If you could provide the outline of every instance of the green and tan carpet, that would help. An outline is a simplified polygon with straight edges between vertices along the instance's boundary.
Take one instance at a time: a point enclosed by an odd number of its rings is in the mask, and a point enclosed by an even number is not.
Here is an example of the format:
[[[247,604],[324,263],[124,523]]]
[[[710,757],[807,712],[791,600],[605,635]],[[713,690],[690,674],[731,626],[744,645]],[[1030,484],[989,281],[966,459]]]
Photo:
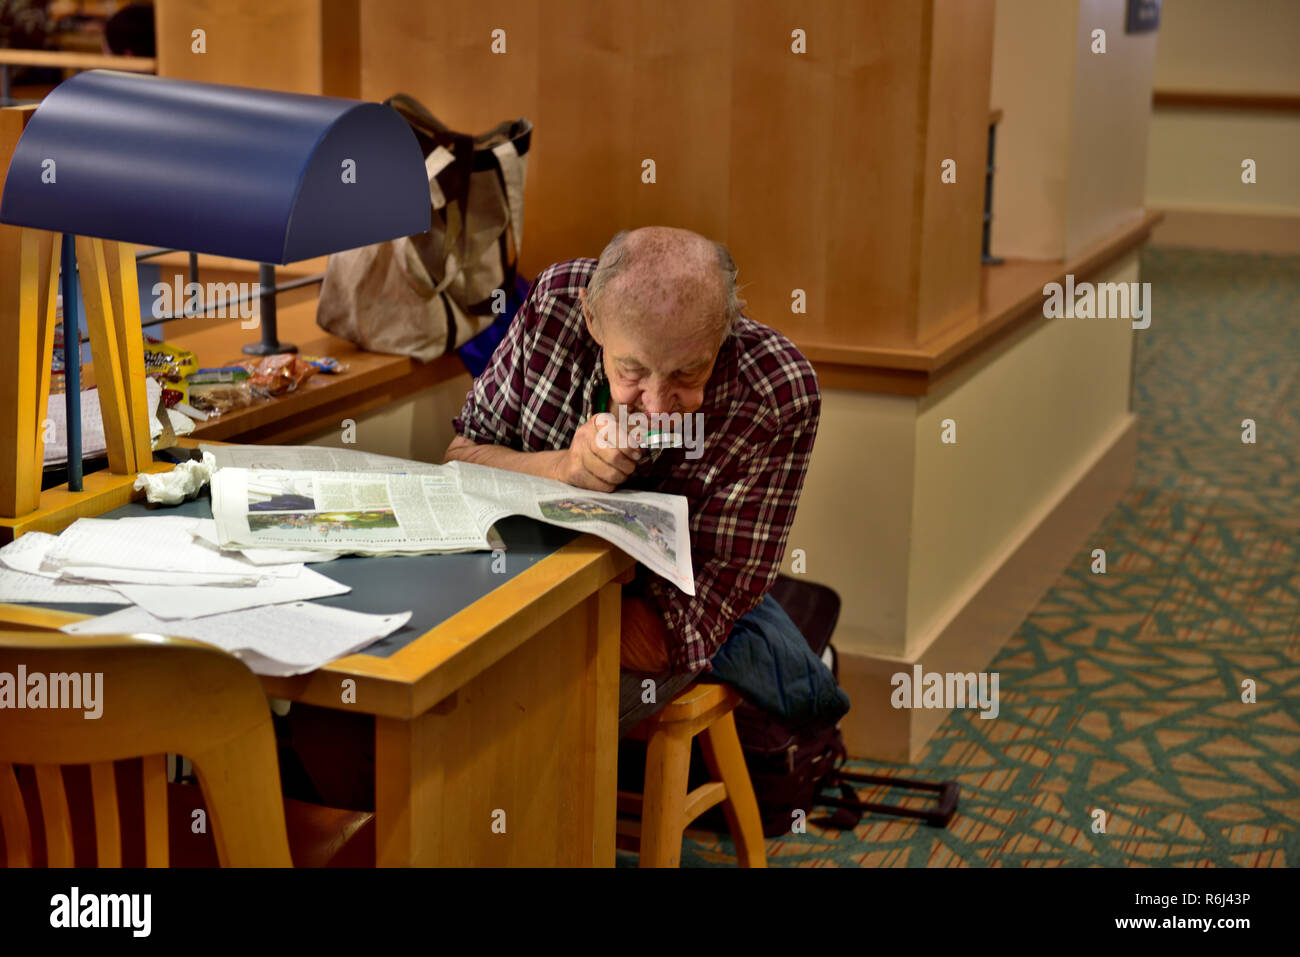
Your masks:
[[[1136,482],[988,668],[1000,673],[1001,711],[997,720],[981,720],[975,711],[955,711],[932,738],[916,768],[853,761],[856,770],[960,781],[961,810],[946,831],[898,818],[868,815],[852,833],[818,828],[768,842],[771,866],[1287,866],[1300,862],[1300,399],[1300,258],[1150,248],[1143,255],[1141,280],[1153,283],[1153,325],[1136,335],[1135,406],[1141,422]],[[731,866],[736,862],[729,837],[692,829],[683,848],[684,866]],[[1091,548],[1106,548],[1108,574],[1090,572]],[[1256,421],[1258,444],[1243,444],[1241,422]],[[1255,681],[1257,703],[1242,703],[1244,679]],[[1106,812],[1106,832],[1093,832],[1094,808]],[[897,794],[876,789],[863,796],[891,802]],[[620,855],[620,865],[635,864],[635,855]]]

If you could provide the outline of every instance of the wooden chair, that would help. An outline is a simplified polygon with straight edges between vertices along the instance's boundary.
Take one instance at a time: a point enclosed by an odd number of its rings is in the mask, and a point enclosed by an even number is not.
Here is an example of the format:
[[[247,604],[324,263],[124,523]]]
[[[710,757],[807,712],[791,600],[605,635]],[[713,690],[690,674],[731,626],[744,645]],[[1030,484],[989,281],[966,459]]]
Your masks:
[[[373,816],[282,801],[276,747],[268,703],[257,678],[238,659],[218,649],[192,641],[151,636],[78,636],[32,632],[0,632],[0,677],[24,675],[102,675],[99,718],[88,718],[82,700],[79,707],[14,708],[12,700],[0,715],[0,823],[8,866],[30,866],[42,857],[49,866],[74,866],[74,827],[84,809],[71,807],[65,783],[76,765],[89,765],[90,804],[93,808],[94,858],[99,867],[121,866],[129,816],[118,806],[122,785],[115,762],[142,757],[143,858],[147,867],[166,867],[170,861],[168,802],[183,814],[198,795],[186,802],[182,792],[196,789],[166,784],[165,754],[189,757],[199,781],[217,864],[224,866],[284,866],[325,863],[352,844],[352,862],[365,863],[355,845],[369,838],[373,861]],[[17,765],[34,769],[37,803],[25,802]]]
[[[679,867],[683,835],[689,824],[708,809],[721,803],[742,867],[766,867],[765,847],[758,807],[732,714],[742,697],[726,685],[698,682],[679,693],[666,707],[649,717],[628,736],[648,741],[644,794],[618,792],[618,811],[627,814],[640,814],[640,820],[619,819],[616,845],[622,850],[638,850],[640,867]],[[692,740],[697,736],[712,780],[688,792],[688,780]]]

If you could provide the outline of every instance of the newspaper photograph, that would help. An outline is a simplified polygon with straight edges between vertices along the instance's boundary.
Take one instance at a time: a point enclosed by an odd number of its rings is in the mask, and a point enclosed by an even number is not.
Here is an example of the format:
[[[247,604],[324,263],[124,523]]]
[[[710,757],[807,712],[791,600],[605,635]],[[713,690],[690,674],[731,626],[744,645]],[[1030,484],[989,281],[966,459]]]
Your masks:
[[[650,492],[592,492],[552,480],[461,462],[433,465],[345,450],[295,447],[203,446],[220,457],[211,490],[217,536],[222,548],[288,548],[371,555],[445,553],[501,547],[492,526],[503,517],[518,515],[602,537],[690,595],[694,594],[686,498]],[[350,470],[303,469],[297,466],[327,462]]]

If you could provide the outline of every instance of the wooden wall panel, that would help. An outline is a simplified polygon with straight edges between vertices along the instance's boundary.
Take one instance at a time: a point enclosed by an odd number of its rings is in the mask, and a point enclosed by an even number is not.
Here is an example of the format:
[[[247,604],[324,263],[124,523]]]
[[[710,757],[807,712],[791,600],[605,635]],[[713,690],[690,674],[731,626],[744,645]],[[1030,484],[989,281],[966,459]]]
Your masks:
[[[836,203],[844,201],[854,191],[827,181],[833,155],[844,147],[831,135],[837,81],[837,4],[819,4],[788,16],[782,0],[756,0],[734,10],[733,109],[730,125],[731,144],[727,242],[738,265],[749,315],[788,332],[824,324],[828,300],[827,219]],[[805,55],[791,52],[792,32],[795,28],[806,30],[809,44]],[[808,312],[802,316],[791,313],[792,292],[801,288],[807,296]]]
[[[978,252],[992,31],[992,0],[881,0],[871,3],[837,0],[797,7],[775,0],[656,0],[598,3],[587,0],[483,0],[472,5],[365,0],[361,33],[361,96],[379,100],[400,89],[417,96],[454,128],[481,131],[508,117],[528,116],[537,128],[528,171],[523,267],[530,276],[561,258],[596,254],[616,229],[658,223],[687,227],[729,244],[739,265],[750,314],[797,337],[904,347],[972,313],[978,304]],[[926,145],[959,159],[959,185],[941,197]],[[798,287],[808,295],[807,315],[791,314],[791,292]],[[491,53],[491,30],[506,30],[507,54]],[[657,183],[642,183],[642,160],[655,159]],[[806,30],[807,53],[793,53],[791,33]]]
[[[975,316],[978,310],[981,269],[980,256],[987,155],[988,111],[991,84],[994,11],[993,0],[934,0],[930,34],[928,111],[923,172],[924,204],[919,251],[919,299],[916,315],[915,342],[925,342],[937,334]],[[941,164],[947,159],[956,160],[956,183],[941,183]]]
[[[881,345],[912,345],[917,296],[916,247],[922,204],[922,133],[926,116],[925,49],[929,0],[919,3],[890,0],[880,3],[844,2],[835,13],[835,76],[829,131],[831,152],[821,187],[828,190],[825,236],[829,286],[823,323],[828,337],[841,342],[869,341]]]
[[[300,93],[358,96],[360,0],[158,0],[156,7],[158,74],[163,76]],[[193,30],[202,29],[206,34],[206,53],[193,53]]]

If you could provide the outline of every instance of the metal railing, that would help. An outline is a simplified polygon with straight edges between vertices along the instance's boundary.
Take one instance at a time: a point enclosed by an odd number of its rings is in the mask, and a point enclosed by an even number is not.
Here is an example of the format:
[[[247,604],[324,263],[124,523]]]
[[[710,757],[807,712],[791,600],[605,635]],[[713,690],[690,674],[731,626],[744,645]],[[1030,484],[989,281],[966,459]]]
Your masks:
[[[81,453],[81,344],[89,339],[81,335],[79,316],[79,288],[73,236],[66,234],[62,237],[60,282],[63,298],[63,337],[68,491],[81,491],[83,483],[83,461]],[[243,352],[254,355],[268,355],[283,352],[297,352],[296,346],[280,342],[277,337],[276,298],[277,294],[323,282],[324,273],[298,278],[282,284],[275,283],[275,265],[260,262],[258,292],[208,306],[203,310],[152,318],[151,325],[184,319],[199,318],[218,306],[224,310],[258,299],[261,341],[243,346]],[[175,252],[171,249],[154,247],[140,250],[135,254],[137,263]],[[187,273],[189,282],[199,284],[198,254],[189,252]]]

